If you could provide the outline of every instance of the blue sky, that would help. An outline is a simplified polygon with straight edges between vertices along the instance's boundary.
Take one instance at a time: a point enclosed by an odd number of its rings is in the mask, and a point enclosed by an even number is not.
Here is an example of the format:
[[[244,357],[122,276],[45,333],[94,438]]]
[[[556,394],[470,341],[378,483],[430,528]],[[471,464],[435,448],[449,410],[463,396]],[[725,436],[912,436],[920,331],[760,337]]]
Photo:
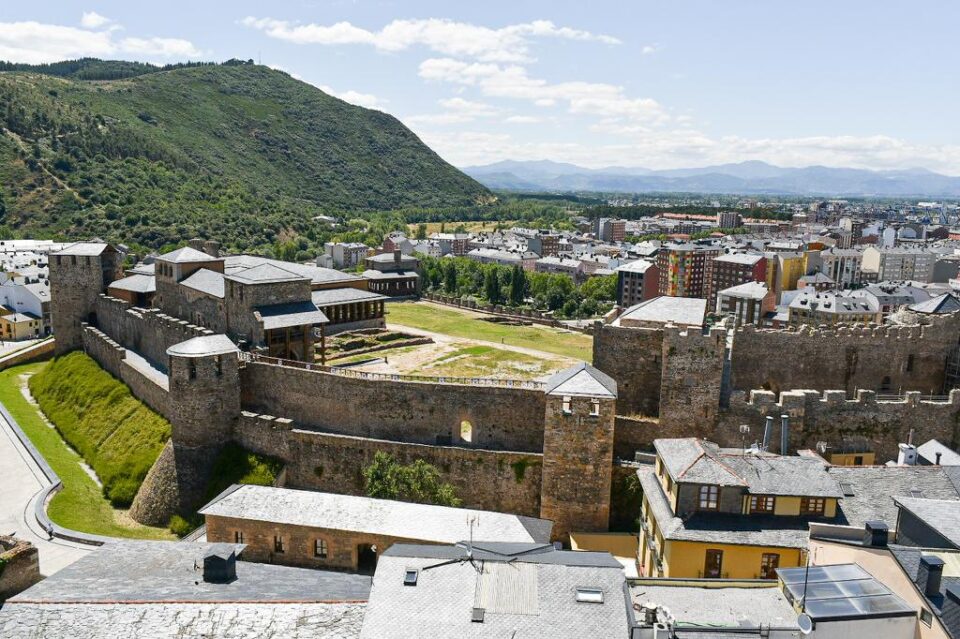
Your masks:
[[[612,165],[669,168],[758,159],[790,167],[816,164],[883,169],[920,167],[960,176],[960,133],[956,113],[960,100],[960,54],[955,44],[960,2],[834,0],[801,2],[717,0],[629,1],[397,2],[367,1],[181,2],[90,1],[78,2],[3,3],[0,13],[0,59],[41,63],[87,55],[164,63],[188,59],[256,58],[349,101],[395,114],[449,161],[461,166],[507,159],[549,159],[596,167]]]

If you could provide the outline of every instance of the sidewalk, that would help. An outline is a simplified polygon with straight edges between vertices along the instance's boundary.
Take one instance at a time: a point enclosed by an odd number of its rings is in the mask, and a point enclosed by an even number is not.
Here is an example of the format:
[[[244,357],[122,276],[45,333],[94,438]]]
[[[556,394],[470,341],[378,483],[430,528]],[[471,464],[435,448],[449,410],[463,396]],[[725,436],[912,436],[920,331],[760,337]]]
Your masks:
[[[34,516],[33,501],[37,494],[50,484],[45,476],[25,449],[5,419],[0,414],[0,478],[0,530],[1,534],[14,534],[34,544],[39,551],[41,573],[47,576],[69,565],[90,551],[94,547],[58,539],[49,541]]]

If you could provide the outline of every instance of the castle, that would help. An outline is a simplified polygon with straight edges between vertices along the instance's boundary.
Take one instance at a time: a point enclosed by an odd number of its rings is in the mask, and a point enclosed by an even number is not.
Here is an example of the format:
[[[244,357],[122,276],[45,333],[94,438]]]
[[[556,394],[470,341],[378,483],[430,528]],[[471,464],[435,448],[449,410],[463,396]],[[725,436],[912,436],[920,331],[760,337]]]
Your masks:
[[[741,445],[740,424],[761,425],[765,416],[783,413],[793,416],[790,447],[811,447],[821,440],[837,446],[851,436],[868,440],[879,453],[891,453],[911,429],[956,446],[960,391],[949,392],[960,330],[960,316],[902,316],[898,326],[788,331],[712,328],[708,333],[669,326],[659,329],[597,325],[594,334],[594,366],[582,364],[557,375],[547,383],[500,380],[451,380],[365,373],[313,364],[314,341],[328,319],[311,299],[320,285],[329,297],[357,300],[345,317],[356,322],[376,317],[378,300],[367,300],[357,281],[343,283],[339,272],[247,256],[220,257],[216,243],[199,243],[158,257],[154,269],[155,292],[149,308],[114,293],[122,276],[122,254],[106,243],[78,243],[50,256],[53,323],[59,354],[81,348],[173,424],[172,436],[134,499],[131,516],[142,523],[165,524],[171,515],[198,507],[216,452],[229,441],[284,461],[287,486],[363,495],[362,471],[379,450],[391,453],[403,464],[420,458],[438,467],[467,507],[541,517],[555,521],[554,535],[563,540],[570,531],[603,531],[623,513],[613,512],[635,453],[659,437],[706,436],[724,445]],[[881,394],[908,391],[892,400]],[[941,395],[924,401],[920,392]]]

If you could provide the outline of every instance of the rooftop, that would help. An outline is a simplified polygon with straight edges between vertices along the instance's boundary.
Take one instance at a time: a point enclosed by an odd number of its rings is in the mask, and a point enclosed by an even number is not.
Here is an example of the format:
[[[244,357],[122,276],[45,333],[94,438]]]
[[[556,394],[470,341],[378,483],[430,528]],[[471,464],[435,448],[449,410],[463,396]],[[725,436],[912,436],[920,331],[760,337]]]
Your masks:
[[[341,282],[352,282],[361,279],[355,274],[350,274],[332,269],[320,267],[313,264],[302,264],[249,255],[238,255],[236,256],[226,256],[225,261],[225,273],[230,274],[236,274],[242,271],[266,264],[272,265],[287,271],[310,279],[312,285],[324,285]]]
[[[59,251],[53,253],[53,255],[78,256],[98,256],[108,249],[113,249],[109,244],[96,242],[80,242],[70,245]]]
[[[619,317],[615,323],[630,322],[639,322],[670,323],[685,326],[702,326],[706,310],[707,300],[700,298],[691,298],[660,296],[640,303],[629,308]]]
[[[645,273],[650,267],[655,266],[653,262],[641,259],[622,265],[615,269],[616,272]]]
[[[632,583],[630,589],[634,605],[654,604],[667,607],[679,627],[706,626],[717,629],[728,627],[732,629],[755,628],[761,625],[777,628],[797,628],[796,620],[797,614],[780,589],[773,585],[766,587],[738,587],[737,582],[731,582],[729,587],[716,587],[715,583],[708,587],[700,587],[668,580],[642,579]]]
[[[956,549],[960,549],[960,501],[917,498],[911,497],[895,497],[894,501],[897,506],[911,513],[953,545]]]
[[[960,466],[960,454],[935,439],[932,439],[917,447],[917,452],[919,456],[931,464],[936,464],[944,466]],[[939,463],[937,456],[939,454]]]
[[[468,518],[477,516],[479,523],[476,533],[488,539],[515,542],[549,542],[552,523],[546,520],[494,512],[455,508],[319,492],[250,485],[235,485],[201,509],[200,514],[383,535],[416,541],[454,543],[469,538],[471,533]]]
[[[546,383],[545,392],[554,395],[602,397],[617,398],[617,386],[616,381],[601,371],[586,363],[581,363],[553,375]]]
[[[633,617],[629,610],[623,567],[607,553],[558,551],[548,544],[476,544],[471,562],[462,547],[438,546],[415,546],[400,544],[389,548],[379,560],[361,638],[411,639],[424,637],[443,639],[549,637],[553,639],[580,639],[584,637],[626,637]],[[415,585],[404,584],[411,572],[415,577]]]
[[[156,291],[155,277],[151,275],[138,274],[135,274],[116,280],[110,283],[109,288],[134,292],[139,293],[152,293]]]
[[[856,563],[778,569],[777,574],[783,584],[784,592],[791,604],[803,599],[805,613],[815,621],[827,622],[837,620],[915,616],[917,611]]]
[[[258,284],[275,283],[296,281],[306,279],[305,277],[284,268],[271,264],[261,264],[247,269],[233,270],[225,276],[225,278],[247,284]]]
[[[957,596],[960,591],[960,552],[953,550],[937,550],[891,545],[889,549],[894,558],[911,581],[916,584],[922,556],[932,556],[944,561],[940,588],[937,594],[930,596],[925,595],[921,587],[915,591],[929,603],[933,613],[938,617],[952,637],[960,637],[960,615],[954,614],[960,604]],[[954,601],[951,607],[947,607],[947,598],[952,596]],[[948,588],[952,593],[948,594]]]
[[[337,288],[335,289],[327,289],[312,292],[312,300],[313,304],[320,308],[328,306],[354,302],[383,300],[388,299],[388,297],[377,293],[353,288]]]
[[[841,485],[845,496],[839,501],[841,515],[849,526],[862,527],[867,521],[882,520],[892,527],[897,520],[898,509],[894,501],[894,497],[920,497],[933,499],[960,500],[957,489],[943,467],[935,466],[829,466],[827,470]]]
[[[302,301],[257,307],[255,311],[262,322],[265,330],[271,330],[299,326],[329,323],[327,316],[310,301]]]
[[[765,257],[761,254],[739,253],[719,255],[714,261],[725,263],[732,263],[744,265],[754,265]]]
[[[223,261],[223,258],[215,257],[203,252],[187,246],[186,246],[156,257],[160,260],[173,263],[191,263],[204,262]]]
[[[909,307],[911,311],[927,314],[941,314],[952,313],[960,310],[960,301],[952,293],[946,293],[932,298],[926,301],[913,304]]]
[[[182,285],[218,298],[224,298],[225,293],[224,274],[204,268],[201,268],[179,282]]]
[[[199,336],[174,345],[167,349],[167,354],[172,356],[183,357],[201,357],[213,355],[218,355],[238,352],[238,348],[226,335],[220,334]]]
[[[746,299],[762,300],[769,294],[769,290],[765,284],[760,282],[748,282],[720,290],[719,294],[723,296]]]

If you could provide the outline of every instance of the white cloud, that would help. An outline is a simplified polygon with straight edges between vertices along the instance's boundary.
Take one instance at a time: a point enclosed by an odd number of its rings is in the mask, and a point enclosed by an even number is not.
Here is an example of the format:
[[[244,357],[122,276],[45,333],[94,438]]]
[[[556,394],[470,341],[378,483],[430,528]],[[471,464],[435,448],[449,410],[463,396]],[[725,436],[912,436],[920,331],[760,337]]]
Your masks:
[[[510,124],[532,124],[541,122],[540,118],[534,116],[515,115],[504,118],[504,122]]]
[[[80,23],[82,27],[89,29],[95,29],[106,26],[112,23],[112,20],[92,11],[90,12],[83,12]]]
[[[359,106],[371,109],[383,109],[387,101],[372,94],[359,92],[354,90],[349,90],[340,92],[326,85],[314,85],[318,88],[326,93],[349,103]]]
[[[371,31],[346,22],[340,22],[329,25],[299,24],[281,20],[248,16],[240,22],[245,26],[263,31],[267,36],[298,44],[346,45],[368,45],[387,52],[395,52],[419,45],[444,55],[473,58],[484,61],[515,62],[530,60],[529,45],[532,38],[553,38],[619,44],[619,40],[611,36],[565,27],[559,27],[549,21],[541,20],[494,29],[473,24],[437,18],[408,20],[393,20],[378,31]]]
[[[116,25],[109,29],[80,28],[27,21],[29,22],[0,22],[0,59],[33,64],[46,63],[81,57],[106,57],[122,54],[143,58],[194,58],[204,54],[189,41],[177,38],[129,37],[118,41],[113,38]],[[100,27],[109,24],[103,16],[84,14],[83,22],[90,24],[97,23]]]
[[[439,104],[446,109],[475,117],[485,117],[495,115],[501,110],[489,104],[467,100],[459,97],[439,100]]]
[[[650,55],[654,53],[658,50],[658,45],[644,45],[641,50],[642,55]]]
[[[143,38],[129,37],[120,41],[119,49],[127,53],[145,56],[160,56],[165,58],[194,59],[204,56],[203,52],[195,47],[190,41],[176,38],[161,38],[157,37]]]

